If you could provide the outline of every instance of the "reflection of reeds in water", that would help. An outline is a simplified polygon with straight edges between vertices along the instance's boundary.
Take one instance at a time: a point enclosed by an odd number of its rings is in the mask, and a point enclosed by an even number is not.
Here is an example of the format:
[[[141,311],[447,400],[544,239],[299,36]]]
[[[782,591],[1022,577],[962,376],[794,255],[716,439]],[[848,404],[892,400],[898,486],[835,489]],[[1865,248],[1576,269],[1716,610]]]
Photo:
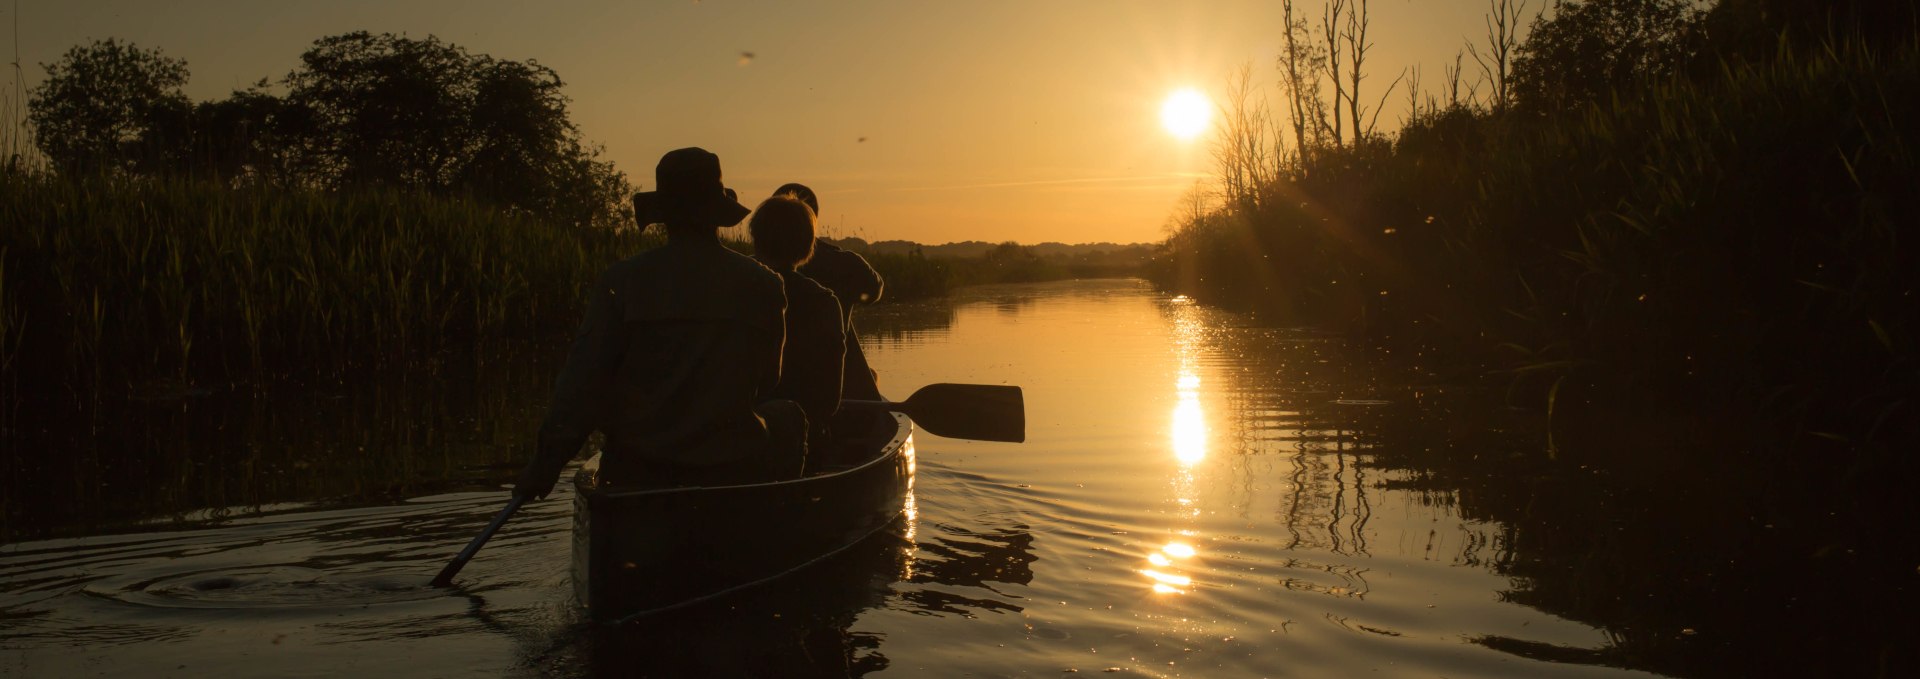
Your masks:
[[[1407,459],[1433,443],[1428,437],[1442,430],[1417,404],[1380,400],[1378,376],[1357,351],[1348,351],[1310,332],[1246,327],[1240,318],[1177,301],[1162,308],[1172,317],[1182,374],[1193,372],[1192,385],[1206,384],[1205,404],[1211,451],[1231,481],[1229,503],[1242,510],[1267,502],[1287,550],[1319,550],[1339,555],[1367,557],[1379,539],[1408,556],[1457,564],[1502,566],[1510,559],[1511,529],[1467,517],[1456,489],[1419,481],[1427,474]],[[1381,536],[1372,526],[1376,504],[1424,507],[1461,520],[1453,530],[1407,531]],[[1257,486],[1277,481],[1278,495],[1262,498]],[[1207,370],[1216,359],[1235,369]]]
[[[116,529],[141,521],[215,521],[282,502],[377,503],[453,489],[496,488],[516,471],[537,426],[552,379],[552,366],[537,360],[558,350],[549,348],[498,359],[471,369],[378,378],[345,385],[292,386],[260,391],[195,392],[107,407],[112,426],[90,428],[85,422],[103,407],[82,412],[40,402],[28,403],[26,420],[44,425],[16,433],[4,443],[18,450],[56,451],[60,454],[8,458],[0,507],[7,520],[0,540]]]

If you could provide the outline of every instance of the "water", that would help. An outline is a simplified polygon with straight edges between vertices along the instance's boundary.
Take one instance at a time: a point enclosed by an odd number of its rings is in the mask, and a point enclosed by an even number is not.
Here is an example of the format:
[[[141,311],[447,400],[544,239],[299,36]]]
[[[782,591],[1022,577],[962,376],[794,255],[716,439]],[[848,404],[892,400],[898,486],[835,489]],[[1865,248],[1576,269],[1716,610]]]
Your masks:
[[[1553,506],[1526,494],[1566,472],[1515,468],[1527,483],[1458,484],[1416,462],[1470,429],[1480,435],[1503,426],[1501,418],[1463,415],[1460,404],[1487,400],[1422,382],[1420,370],[1378,368],[1315,331],[1266,328],[1123,280],[975,288],[942,302],[877,307],[860,317],[884,391],[900,396],[927,382],[1017,383],[1027,391],[1029,442],[1017,445],[958,441],[917,434],[918,476],[907,516],[894,531],[779,585],[717,605],[615,629],[588,625],[568,599],[569,489],[522,511],[461,575],[456,590],[427,589],[425,582],[503,504],[515,454],[536,423],[552,358],[505,363],[466,379],[427,380],[366,391],[313,389],[243,405],[189,394],[95,430],[70,461],[43,461],[9,482],[8,534],[37,536],[0,546],[0,673],[24,676],[702,676],[998,677],[1101,673],[1157,677],[1416,676],[1491,677],[1632,676],[1628,667],[1700,668],[1671,657],[1712,656],[1738,640],[1682,610],[1625,616],[1636,624],[1581,622],[1654,594],[1629,582],[1591,592],[1579,564],[1599,553],[1580,537],[1501,521],[1535,514],[1488,508]]]

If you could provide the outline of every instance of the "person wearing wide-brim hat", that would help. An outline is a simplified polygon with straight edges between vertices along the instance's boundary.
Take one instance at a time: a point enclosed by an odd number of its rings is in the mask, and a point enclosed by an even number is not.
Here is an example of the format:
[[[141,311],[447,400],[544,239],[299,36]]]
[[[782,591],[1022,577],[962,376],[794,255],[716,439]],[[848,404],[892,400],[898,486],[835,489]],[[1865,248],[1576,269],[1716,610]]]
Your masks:
[[[539,498],[551,491],[562,469],[596,429],[607,436],[599,479],[614,486],[656,487],[761,482],[797,476],[804,459],[805,420],[791,401],[766,401],[779,378],[786,302],[781,277],[755,261],[721,245],[716,229],[737,224],[749,213],[722,184],[719,157],[700,148],[688,148],[667,153],[656,168],[656,190],[635,195],[634,208],[640,225],[663,224],[668,243],[611,266],[591,292],[587,316],[556,383],[553,401],[539,435],[539,450],[513,491],[518,497]]]

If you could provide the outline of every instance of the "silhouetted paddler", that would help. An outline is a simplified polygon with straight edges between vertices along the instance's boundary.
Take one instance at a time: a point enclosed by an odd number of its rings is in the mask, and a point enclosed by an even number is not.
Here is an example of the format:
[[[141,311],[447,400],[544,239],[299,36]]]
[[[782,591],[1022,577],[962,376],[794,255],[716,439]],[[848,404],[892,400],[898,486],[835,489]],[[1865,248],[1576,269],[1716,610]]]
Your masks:
[[[805,410],[809,424],[809,453],[825,451],[829,425],[840,404],[846,343],[841,305],[833,293],[795,269],[815,253],[815,215],[811,208],[790,194],[779,194],[762,202],[756,209],[749,223],[755,258],[782,276],[788,303],[786,317],[787,332],[780,380],[773,397],[794,400]]]
[[[586,318],[557,381],[553,401],[539,436],[539,449],[514,491],[518,496],[541,497],[551,491],[563,466],[577,453],[592,430],[607,435],[600,475],[607,484],[649,487],[760,482],[798,476],[805,428],[798,406],[789,401],[767,401],[779,378],[786,302],[780,277],[754,260],[721,246],[716,228],[738,224],[748,212],[722,184],[718,157],[700,148],[686,148],[665,154],[656,170],[657,191],[634,196],[639,224],[664,223],[668,244],[613,265],[592,290]]]
[[[860,255],[841,248],[823,239],[817,239],[812,258],[797,270],[832,291],[841,304],[846,346],[844,366],[843,394],[845,398],[867,400],[883,400],[877,389],[875,374],[866,361],[851,319],[854,306],[879,301],[884,291],[884,282],[878,272]],[[796,183],[790,183],[776,189],[775,195],[792,194],[819,215],[818,198],[809,187]]]

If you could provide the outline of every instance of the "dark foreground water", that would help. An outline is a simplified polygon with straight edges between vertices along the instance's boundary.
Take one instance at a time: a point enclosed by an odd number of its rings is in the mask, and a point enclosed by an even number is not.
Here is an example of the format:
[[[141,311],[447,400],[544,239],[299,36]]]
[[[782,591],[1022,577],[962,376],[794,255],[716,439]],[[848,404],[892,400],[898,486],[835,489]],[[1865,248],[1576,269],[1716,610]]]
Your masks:
[[[0,546],[0,674],[26,676],[1062,676],[1071,672],[1163,677],[1530,677],[1639,675],[1634,667],[1686,674],[1746,674],[1769,659],[1806,656],[1740,630],[1749,609],[1778,612],[1750,627],[1845,625],[1846,620],[1795,618],[1788,595],[1738,590],[1713,577],[1713,545],[1635,545],[1637,515],[1605,503],[1566,508],[1564,488],[1607,488],[1603,475],[1517,463],[1498,478],[1462,481],[1418,463],[1466,430],[1483,434],[1501,420],[1444,414],[1462,395],[1367,366],[1314,332],[1262,328],[1124,280],[971,289],[943,302],[882,307],[862,316],[873,362],[893,395],[933,381],[1021,384],[1028,394],[1029,442],[1011,446],[917,435],[917,489],[897,530],[773,587],[714,606],[616,628],[587,625],[569,599],[567,490],[522,512],[461,575],[457,590],[429,590],[424,583],[507,499],[501,485],[538,419],[551,357],[366,388],[314,388],[250,399],[155,389],[128,411],[77,435],[31,426],[16,446],[67,446],[57,454],[15,456],[7,488],[7,544]],[[1837,654],[1870,654],[1887,630],[1858,618],[1860,649],[1829,649]],[[1666,550],[1679,556],[1619,573],[1618,558]],[[1739,599],[1723,610],[1695,599]]]

